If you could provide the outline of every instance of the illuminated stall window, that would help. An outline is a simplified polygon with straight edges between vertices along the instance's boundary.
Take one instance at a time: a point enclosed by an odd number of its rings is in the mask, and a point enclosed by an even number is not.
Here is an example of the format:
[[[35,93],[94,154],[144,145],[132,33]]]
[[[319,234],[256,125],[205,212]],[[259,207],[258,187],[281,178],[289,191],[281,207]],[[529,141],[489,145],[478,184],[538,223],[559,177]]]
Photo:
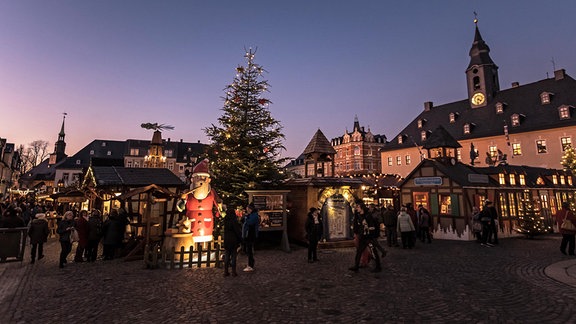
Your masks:
[[[452,203],[451,196],[449,195],[444,195],[440,194],[439,197],[439,206],[440,214],[451,215],[452,215]]]

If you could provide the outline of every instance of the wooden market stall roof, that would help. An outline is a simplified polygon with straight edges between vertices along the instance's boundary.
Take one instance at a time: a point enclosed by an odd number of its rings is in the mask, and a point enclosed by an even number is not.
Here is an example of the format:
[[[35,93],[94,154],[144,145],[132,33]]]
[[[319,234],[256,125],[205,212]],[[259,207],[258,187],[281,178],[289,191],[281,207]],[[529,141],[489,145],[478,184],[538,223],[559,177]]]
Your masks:
[[[92,187],[112,187],[116,186],[129,187],[144,187],[153,184],[162,187],[185,187],[186,185],[178,176],[168,169],[164,168],[132,168],[113,166],[91,166],[87,172],[84,181],[83,186]]]

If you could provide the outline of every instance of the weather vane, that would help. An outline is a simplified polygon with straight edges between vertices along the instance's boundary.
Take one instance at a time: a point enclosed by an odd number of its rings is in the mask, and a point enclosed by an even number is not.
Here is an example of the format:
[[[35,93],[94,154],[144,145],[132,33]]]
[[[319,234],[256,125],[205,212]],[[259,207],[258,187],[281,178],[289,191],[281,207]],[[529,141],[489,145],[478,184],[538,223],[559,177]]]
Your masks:
[[[477,13],[475,10],[473,13],[475,18],[474,19],[474,23],[477,24],[478,22]]]
[[[173,126],[169,125],[162,124],[156,123],[142,123],[141,126],[142,128],[152,130],[158,131],[167,130],[173,130],[174,128]]]

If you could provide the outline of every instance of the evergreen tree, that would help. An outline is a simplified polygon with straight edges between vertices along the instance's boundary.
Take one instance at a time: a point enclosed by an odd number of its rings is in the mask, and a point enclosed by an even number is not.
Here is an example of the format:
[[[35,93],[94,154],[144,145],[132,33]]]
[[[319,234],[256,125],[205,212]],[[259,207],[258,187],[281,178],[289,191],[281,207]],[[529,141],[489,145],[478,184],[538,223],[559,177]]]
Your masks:
[[[567,170],[576,171],[576,150],[570,145],[568,145],[564,152],[563,156],[562,157],[561,163],[564,167]]]
[[[286,149],[283,144],[284,137],[280,123],[272,117],[268,107],[271,102],[263,96],[268,90],[268,82],[262,79],[262,75],[265,71],[262,67],[254,62],[255,52],[251,49],[244,55],[247,62],[245,66],[238,66],[232,83],[225,88],[223,114],[218,120],[218,125],[213,124],[204,130],[210,140],[208,155],[211,163],[210,170],[214,175],[213,186],[225,203],[234,206],[244,205],[248,202],[245,190],[269,188],[279,183],[285,178],[280,168],[288,159],[280,157],[281,151]]]
[[[522,199],[522,209],[518,218],[518,228],[516,228],[516,231],[522,234],[524,234],[531,238],[537,235],[547,233],[549,229],[544,222],[544,217],[540,213],[537,203],[533,203],[530,199]]]

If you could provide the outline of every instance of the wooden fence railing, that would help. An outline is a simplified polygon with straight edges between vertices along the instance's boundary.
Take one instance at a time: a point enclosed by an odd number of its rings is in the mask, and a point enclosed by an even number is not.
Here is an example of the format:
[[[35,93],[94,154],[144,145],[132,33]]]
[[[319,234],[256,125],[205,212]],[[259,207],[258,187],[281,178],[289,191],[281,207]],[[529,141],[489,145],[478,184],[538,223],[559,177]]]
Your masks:
[[[182,247],[178,250],[173,247],[168,250],[164,249],[160,243],[156,243],[151,245],[147,245],[144,252],[144,260],[146,268],[156,268],[179,269],[197,267],[221,267],[223,262],[222,257],[224,253],[223,241],[222,237],[218,237],[211,242],[196,243],[188,248]]]

